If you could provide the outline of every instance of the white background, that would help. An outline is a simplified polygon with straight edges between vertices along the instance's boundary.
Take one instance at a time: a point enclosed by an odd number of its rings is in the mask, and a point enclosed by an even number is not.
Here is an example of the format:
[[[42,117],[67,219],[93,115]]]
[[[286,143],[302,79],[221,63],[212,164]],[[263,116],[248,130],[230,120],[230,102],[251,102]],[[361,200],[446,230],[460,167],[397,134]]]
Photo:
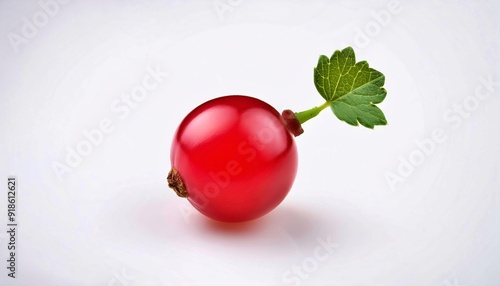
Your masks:
[[[370,285],[479,286],[500,285],[500,63],[500,6],[498,1],[403,1],[392,4],[387,1],[229,1],[70,1],[65,3],[42,1],[0,1],[0,168],[1,180],[0,211],[0,285]],[[207,219],[167,188],[170,141],[177,125],[190,110],[208,99],[229,94],[246,94],[265,100],[279,110],[289,108],[298,111],[323,103],[311,79],[318,56],[350,45],[354,48],[358,60],[365,60],[386,75],[387,99],[380,105],[390,124],[372,130],[352,127],[336,119],[328,110],[304,125],[305,133],[296,139],[300,158],[298,175],[290,194],[278,208],[261,219],[245,224],[220,224]],[[18,243],[16,279],[7,277],[7,179],[11,175],[18,176]],[[67,150],[85,143],[84,131],[98,128],[103,119],[112,123],[113,129],[69,172],[57,177],[53,164],[66,164]],[[155,87],[126,115],[113,109],[113,105],[125,106],[121,98],[141,86],[150,69],[159,69],[162,73]],[[433,132],[442,132],[442,141],[431,143]],[[327,252],[320,241],[333,242]],[[427,147],[427,154],[419,148],[418,141]]]

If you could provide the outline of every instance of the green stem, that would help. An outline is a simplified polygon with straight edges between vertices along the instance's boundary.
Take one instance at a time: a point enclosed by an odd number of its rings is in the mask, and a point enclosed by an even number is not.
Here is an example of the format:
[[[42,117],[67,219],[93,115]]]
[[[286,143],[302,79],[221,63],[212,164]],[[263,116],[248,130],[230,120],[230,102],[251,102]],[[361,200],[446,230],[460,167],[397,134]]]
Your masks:
[[[331,103],[327,101],[323,104],[301,112],[296,112],[295,114],[300,123],[302,124],[312,118],[313,118],[318,115],[321,111],[327,107],[329,107]]]

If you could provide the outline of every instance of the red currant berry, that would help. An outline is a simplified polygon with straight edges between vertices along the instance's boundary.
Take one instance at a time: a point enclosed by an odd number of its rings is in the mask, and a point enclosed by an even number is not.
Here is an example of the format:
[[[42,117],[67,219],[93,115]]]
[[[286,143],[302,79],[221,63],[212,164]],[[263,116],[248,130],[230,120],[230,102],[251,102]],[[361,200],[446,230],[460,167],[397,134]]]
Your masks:
[[[385,76],[380,72],[370,67],[366,61],[356,62],[353,47],[348,47],[342,50],[336,50],[330,58],[322,54],[314,71],[314,83],[319,93],[325,101],[321,105],[296,113],[286,109],[281,115],[267,103],[252,97],[235,95],[222,97],[211,100],[199,106],[186,116],[176,131],[171,148],[171,158],[172,168],[167,178],[169,185],[180,197],[186,197],[193,206],[208,217],[225,222],[242,222],[257,218],[269,212],[282,202],[288,193],[296,176],[298,155],[293,136],[297,136],[303,133],[302,124],[318,115],[322,110],[330,109],[337,118],[353,126],[361,125],[371,129],[379,125],[386,125],[387,121],[383,113],[376,105],[383,101],[387,93],[384,88]]]
[[[296,176],[298,155],[294,139],[289,130],[291,125],[295,129],[293,122],[300,124],[297,120],[283,119],[272,106],[256,98],[235,95],[217,98],[201,104],[186,116],[175,133],[171,149],[171,157],[172,169],[168,177],[169,185],[182,197],[186,197],[193,206],[206,216],[223,222],[240,222],[255,219],[268,213],[281,203],[288,193]]]

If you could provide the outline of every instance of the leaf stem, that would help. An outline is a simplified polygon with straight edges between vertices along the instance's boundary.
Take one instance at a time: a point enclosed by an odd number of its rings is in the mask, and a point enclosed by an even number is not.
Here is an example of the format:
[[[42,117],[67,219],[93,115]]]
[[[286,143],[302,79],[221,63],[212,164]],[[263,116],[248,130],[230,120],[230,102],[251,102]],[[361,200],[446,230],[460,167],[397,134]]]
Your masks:
[[[330,106],[331,102],[327,101],[326,102],[319,106],[314,107],[310,109],[300,112],[296,112],[295,114],[300,123],[302,124],[310,119],[315,117],[316,116],[324,109]]]

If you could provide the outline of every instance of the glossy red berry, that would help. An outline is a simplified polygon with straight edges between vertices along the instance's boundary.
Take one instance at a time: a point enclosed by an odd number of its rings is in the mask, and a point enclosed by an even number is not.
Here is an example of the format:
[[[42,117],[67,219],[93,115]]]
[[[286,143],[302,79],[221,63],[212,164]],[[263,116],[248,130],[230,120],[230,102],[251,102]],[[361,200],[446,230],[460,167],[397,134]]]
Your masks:
[[[324,101],[322,104],[300,112],[294,112],[288,109],[283,111],[281,115],[270,105],[258,99],[246,96],[227,96],[214,99],[199,106],[186,116],[176,131],[171,148],[171,159],[172,167],[167,179],[170,187],[181,197],[186,197],[193,206],[208,217],[225,222],[240,222],[255,219],[269,212],[282,202],[292,186],[297,170],[297,151],[293,136],[298,136],[303,133],[302,124],[318,115],[322,110],[329,109],[339,119],[350,125],[356,126],[360,125],[372,129],[376,126],[388,124],[385,115],[376,105],[383,101],[387,93],[384,87],[385,77],[382,73],[370,67],[366,61],[357,62],[352,46],[341,50],[336,50],[331,57],[321,55],[314,70],[314,85]]]
[[[288,193],[296,176],[298,156],[293,136],[287,128],[287,124],[278,111],[268,104],[256,98],[235,95],[217,98],[204,103],[197,107],[186,116],[175,133],[171,149],[171,159],[172,169],[168,178],[170,186],[181,196],[186,197],[195,208],[208,217],[225,222],[240,222],[255,219],[268,213],[281,203]]]

